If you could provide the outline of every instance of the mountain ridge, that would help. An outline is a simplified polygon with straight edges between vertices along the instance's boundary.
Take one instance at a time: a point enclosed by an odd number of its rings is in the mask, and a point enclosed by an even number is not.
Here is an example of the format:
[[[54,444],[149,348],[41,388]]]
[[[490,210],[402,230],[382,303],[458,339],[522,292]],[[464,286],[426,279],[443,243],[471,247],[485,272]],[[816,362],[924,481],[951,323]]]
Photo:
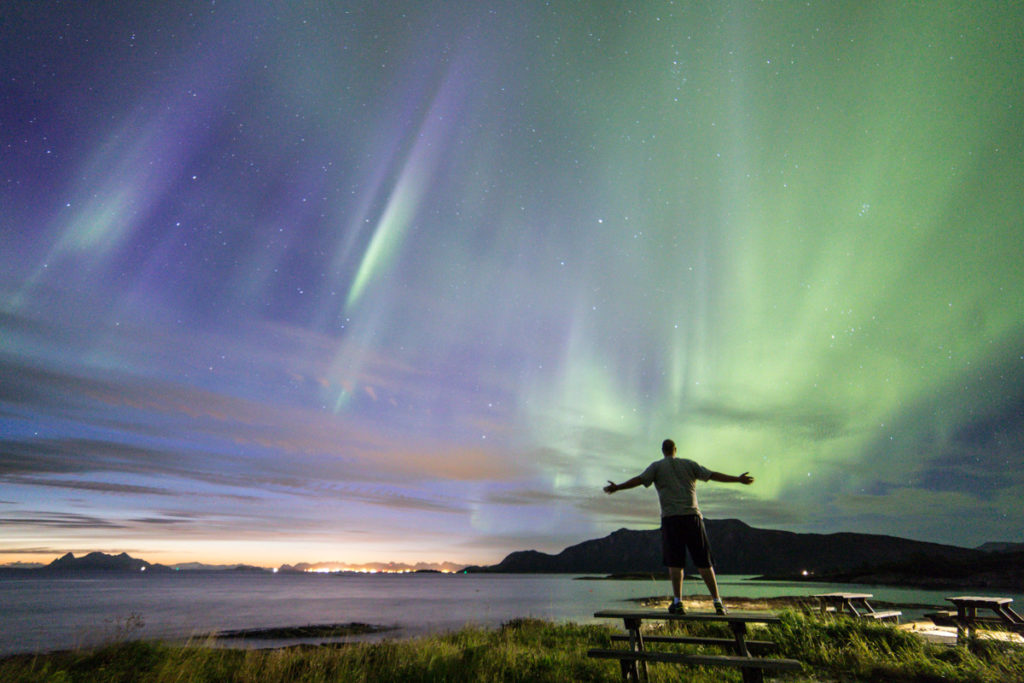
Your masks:
[[[158,572],[173,571],[164,565],[150,563],[144,560],[134,558],[123,552],[117,555],[111,555],[95,551],[78,558],[69,552],[35,571],[63,572],[74,571],[108,571],[137,572],[154,571]]]
[[[820,534],[756,528],[736,519],[713,520],[707,518],[705,522],[713,553],[716,571],[723,574],[755,574],[789,579],[830,576],[840,574],[870,578],[874,568],[884,564],[892,577],[893,569],[905,564],[920,572],[930,566],[954,565],[962,568],[979,565],[994,554],[979,549],[920,541],[886,535],[843,532]],[[467,571],[505,573],[551,573],[604,574],[659,573],[665,571],[661,559],[660,530],[638,530],[620,529],[602,538],[589,540],[568,547],[554,555],[532,550],[512,552],[496,565],[467,567]]]
[[[973,548],[919,541],[887,535],[841,532],[826,534],[755,528],[737,519],[705,520],[719,574],[749,574],[777,580],[807,580],[935,587],[978,586],[1022,591],[1024,580],[1024,544],[1012,542],[989,542]],[[622,528],[604,537],[582,541],[553,554],[532,550],[513,551],[496,565],[463,567],[461,571],[489,573],[549,573],[604,574],[662,573],[659,529],[633,530]],[[71,572],[82,571],[169,572],[179,569],[134,558],[123,552],[118,555],[93,552],[78,558],[69,552],[44,566],[18,568],[1,567],[13,571]],[[282,565],[277,569],[237,565],[203,565],[195,562],[180,569],[253,571],[292,573],[300,571],[303,565]]]

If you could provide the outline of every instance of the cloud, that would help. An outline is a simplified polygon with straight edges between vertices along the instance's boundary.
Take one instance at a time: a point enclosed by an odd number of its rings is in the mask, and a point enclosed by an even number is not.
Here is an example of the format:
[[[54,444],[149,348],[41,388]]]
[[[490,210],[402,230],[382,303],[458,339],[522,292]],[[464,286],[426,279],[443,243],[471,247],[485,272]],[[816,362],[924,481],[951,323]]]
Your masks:
[[[0,446],[0,476],[12,481],[47,486],[75,486],[81,488],[109,486],[112,492],[121,486],[121,492],[128,493],[130,485],[117,482],[97,482],[85,479],[76,480],[44,478],[39,475],[134,475],[150,477],[165,476],[187,479],[202,479],[201,456],[183,457],[165,449],[139,446],[103,439],[73,438],[45,438],[32,440],[7,439]],[[143,487],[136,493],[154,493],[162,495],[172,495],[170,491],[157,487]]]
[[[116,555],[123,553],[138,557],[139,553],[147,552],[139,549],[119,547],[115,549],[88,547],[66,547],[39,546],[35,547],[0,547],[0,554],[7,555],[35,555],[59,557],[69,552],[77,556],[84,555],[93,552],[101,552],[111,555]]]
[[[740,485],[712,485],[702,488],[698,493],[701,508],[705,516],[713,519],[737,518],[753,526],[778,528],[783,527],[787,528],[805,523],[809,517],[813,517],[813,511],[785,499],[763,498],[756,495],[756,491]]]
[[[317,411],[266,406],[258,402],[222,396],[165,383],[99,381],[66,373],[48,372],[41,375],[19,362],[5,366],[25,383],[52,388],[34,395],[53,397],[53,402],[24,406],[44,411],[67,402],[57,387],[70,385],[96,402],[89,411],[115,427],[118,440],[75,437],[60,438],[6,439],[0,451],[0,473],[9,483],[138,495],[172,495],[193,490],[188,481],[217,486],[221,495],[246,499],[245,490],[258,490],[302,496],[339,495],[355,501],[387,507],[450,512],[460,510],[463,503],[440,500],[435,494],[425,495],[389,491],[380,484],[433,480],[467,481],[506,476],[520,467],[493,449],[456,447],[423,437],[414,445],[382,436],[367,427],[362,436],[347,422]],[[130,418],[114,419],[109,416],[112,404],[146,409]],[[145,477],[158,485],[122,481],[122,476]],[[168,446],[141,445],[155,439]],[[181,427],[174,428],[175,417],[181,420]]]
[[[566,494],[534,489],[511,489],[489,492],[485,496],[485,501],[490,504],[519,506],[528,505],[542,505],[565,501],[567,498]]]
[[[47,528],[78,529],[123,529],[126,525],[98,517],[72,513],[65,513],[27,510],[11,513],[0,518],[0,527],[5,526],[19,527],[24,526]]]
[[[493,563],[497,563],[509,553],[522,550],[535,550],[551,554],[556,554],[568,547],[589,539],[608,534],[597,532],[589,536],[582,536],[574,530],[563,533],[536,530],[531,532],[507,533],[486,533],[476,534],[458,542],[457,547],[488,550],[495,553]]]
[[[637,528],[660,524],[660,508],[656,494],[650,489],[639,488],[620,492],[610,495],[598,490],[588,495],[583,495],[576,499],[575,506],[581,511],[593,516],[605,526]]]
[[[21,547],[23,548],[14,547],[10,548],[0,547],[0,553],[17,555],[20,554],[30,555],[43,554],[62,554],[69,551],[63,551],[49,547]]]
[[[164,526],[169,525],[194,524],[196,520],[194,517],[183,518],[177,517],[145,517],[128,520],[135,524]]]
[[[410,421],[423,422],[416,413],[437,400],[436,378],[375,353],[364,380],[378,394],[392,395],[388,411],[381,413],[376,400],[370,411],[341,417],[324,410],[322,405],[304,405],[301,392],[290,402],[277,395],[261,397],[261,390],[245,397],[232,393],[230,383],[218,392],[181,382],[179,370],[171,380],[160,377],[159,363],[151,363],[146,376],[80,364],[41,368],[25,357],[0,356],[0,372],[8,379],[0,389],[0,411],[50,422],[56,419],[103,427],[120,435],[121,444],[109,439],[106,447],[120,451],[134,448],[137,458],[122,458],[156,469],[164,462],[171,472],[183,469],[171,463],[185,463],[188,471],[222,470],[244,459],[246,468],[258,479],[261,464],[276,472],[286,468],[272,461],[283,455],[296,456],[295,464],[303,464],[293,478],[302,479],[302,469],[328,479],[341,473],[345,479],[381,480],[409,478],[475,480],[509,476],[525,467],[521,462],[508,459],[496,449],[453,443],[449,435],[434,436],[407,427],[382,432],[382,421],[398,428]],[[150,358],[163,358],[171,347],[202,349],[235,345],[239,365],[255,364],[269,377],[305,376],[313,380],[330,372],[331,338],[286,326],[264,327],[250,344],[246,337],[223,340],[210,333],[191,335],[187,341],[160,328],[147,336],[140,331],[126,337],[146,337],[134,346],[124,341],[129,359],[146,348]],[[24,441],[18,446],[17,463],[6,453],[7,468],[78,471],[89,468],[87,454],[67,453],[82,446],[82,438],[75,441]],[[478,438],[481,427],[498,433],[501,424],[487,418],[486,411],[468,411],[457,419]],[[168,446],[123,446],[156,441]],[[301,345],[308,353],[295,356],[295,345]],[[59,455],[45,453],[53,448]]]
[[[990,521],[998,516],[998,508],[994,501],[987,501],[962,492],[935,492],[901,486],[880,495],[845,495],[837,498],[832,507],[833,513],[827,521],[831,527],[839,524],[858,531],[892,534],[892,519],[899,519],[899,536],[942,543],[959,544],[978,544],[994,538],[1009,538],[1006,524],[996,525]],[[957,510],[957,521],[951,526],[949,510]]]
[[[686,421],[711,422],[733,426],[763,428],[781,432],[787,436],[809,441],[829,441],[843,436],[850,430],[848,417],[838,412],[796,406],[776,407],[752,407],[748,405],[732,404],[719,401],[699,401],[685,411],[680,417]]]
[[[0,476],[0,480],[13,485],[34,486],[73,489],[106,493],[114,493],[153,496],[176,496],[180,493],[162,488],[105,482],[99,482],[79,480],[60,480],[37,477],[24,477]]]
[[[424,495],[415,495],[392,490],[372,490],[351,486],[338,486],[331,490],[332,495],[343,501],[353,501],[386,507],[401,510],[415,510],[428,512],[459,513],[467,511],[466,502],[447,500],[439,497]]]

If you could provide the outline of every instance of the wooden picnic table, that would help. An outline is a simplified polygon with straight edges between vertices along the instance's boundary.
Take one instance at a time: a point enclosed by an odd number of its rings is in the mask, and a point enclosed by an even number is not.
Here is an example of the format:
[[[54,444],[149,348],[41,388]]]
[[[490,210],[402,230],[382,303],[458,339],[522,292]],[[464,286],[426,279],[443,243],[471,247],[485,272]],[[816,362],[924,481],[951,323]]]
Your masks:
[[[783,670],[799,670],[802,665],[798,660],[753,657],[750,649],[761,651],[776,646],[771,641],[752,641],[747,639],[747,623],[777,623],[781,621],[777,615],[765,612],[736,612],[724,615],[708,612],[677,614],[651,610],[603,610],[593,614],[597,618],[622,619],[627,633],[620,636],[613,636],[613,640],[628,642],[628,649],[591,649],[587,654],[593,657],[619,660],[624,681],[648,681],[647,661],[707,666],[722,666],[741,668],[744,683],[762,683],[764,669]],[[733,638],[692,637],[686,636],[644,636],[641,629],[644,620],[698,623],[704,622],[727,623],[732,633]],[[650,643],[693,644],[712,645],[724,648],[730,655],[704,655],[648,650],[645,646]]]
[[[976,596],[958,596],[945,598],[956,606],[956,615],[949,614],[957,626],[958,636],[968,636],[974,630],[980,626],[1000,625],[1017,632],[1024,632],[1024,619],[1009,606],[1013,598]],[[978,615],[978,609],[991,611],[996,616]]]
[[[857,618],[894,619],[898,621],[902,612],[894,610],[882,611],[876,611],[867,600],[874,595],[867,593],[834,592],[813,595],[819,600],[821,612],[833,612],[838,615],[847,614]]]

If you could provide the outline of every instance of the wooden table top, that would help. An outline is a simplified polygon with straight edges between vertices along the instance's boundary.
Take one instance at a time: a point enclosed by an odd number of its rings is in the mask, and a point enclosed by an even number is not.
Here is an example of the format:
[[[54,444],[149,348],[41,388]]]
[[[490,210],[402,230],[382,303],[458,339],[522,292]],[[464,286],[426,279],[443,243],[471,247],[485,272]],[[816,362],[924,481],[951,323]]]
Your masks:
[[[1012,602],[1012,598],[983,596],[957,596],[945,598],[955,604],[964,604],[981,606],[996,605],[1003,605]]]
[[[874,594],[860,593],[853,593],[835,592],[833,593],[816,594],[812,597],[830,599],[865,599],[872,598]]]
[[[594,612],[594,618],[614,618],[648,620],[690,621],[760,623],[776,623],[780,621],[780,617],[774,613],[749,611],[737,612],[731,612],[725,615],[720,615],[714,612],[688,612],[684,614],[671,614],[663,610],[619,610],[611,609]]]

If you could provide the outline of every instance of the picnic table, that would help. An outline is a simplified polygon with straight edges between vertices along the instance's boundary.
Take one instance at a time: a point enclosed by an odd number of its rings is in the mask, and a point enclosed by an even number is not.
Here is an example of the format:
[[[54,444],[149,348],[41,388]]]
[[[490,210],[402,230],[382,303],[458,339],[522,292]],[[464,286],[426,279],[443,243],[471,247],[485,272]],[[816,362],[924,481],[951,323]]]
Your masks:
[[[970,635],[977,628],[984,626],[1002,626],[1019,633],[1024,633],[1024,619],[1009,606],[1013,598],[974,596],[957,596],[945,598],[954,604],[956,611],[944,611],[927,615],[936,625],[956,625],[958,638]],[[991,611],[993,615],[984,614],[979,615],[978,609]]]
[[[602,610],[593,614],[597,618],[622,619],[627,633],[614,635],[611,640],[628,643],[627,649],[592,649],[587,653],[591,657],[619,660],[623,681],[648,681],[647,661],[700,666],[719,666],[741,668],[744,683],[762,683],[764,670],[799,670],[802,666],[798,660],[756,657],[750,651],[762,652],[775,647],[773,641],[747,640],[747,623],[778,623],[781,619],[772,613],[760,612],[738,612],[724,615],[708,612],[677,614],[651,610]],[[678,636],[643,636],[642,627],[644,620],[698,623],[716,622],[728,624],[733,638]],[[730,654],[722,655],[690,654],[679,652],[648,650],[646,644],[687,644],[710,645],[724,648]]]
[[[822,613],[832,612],[838,615],[847,614],[856,618],[891,619],[898,621],[903,612],[895,610],[876,611],[867,600],[874,595],[867,593],[834,592],[813,595],[818,599],[820,607]]]

